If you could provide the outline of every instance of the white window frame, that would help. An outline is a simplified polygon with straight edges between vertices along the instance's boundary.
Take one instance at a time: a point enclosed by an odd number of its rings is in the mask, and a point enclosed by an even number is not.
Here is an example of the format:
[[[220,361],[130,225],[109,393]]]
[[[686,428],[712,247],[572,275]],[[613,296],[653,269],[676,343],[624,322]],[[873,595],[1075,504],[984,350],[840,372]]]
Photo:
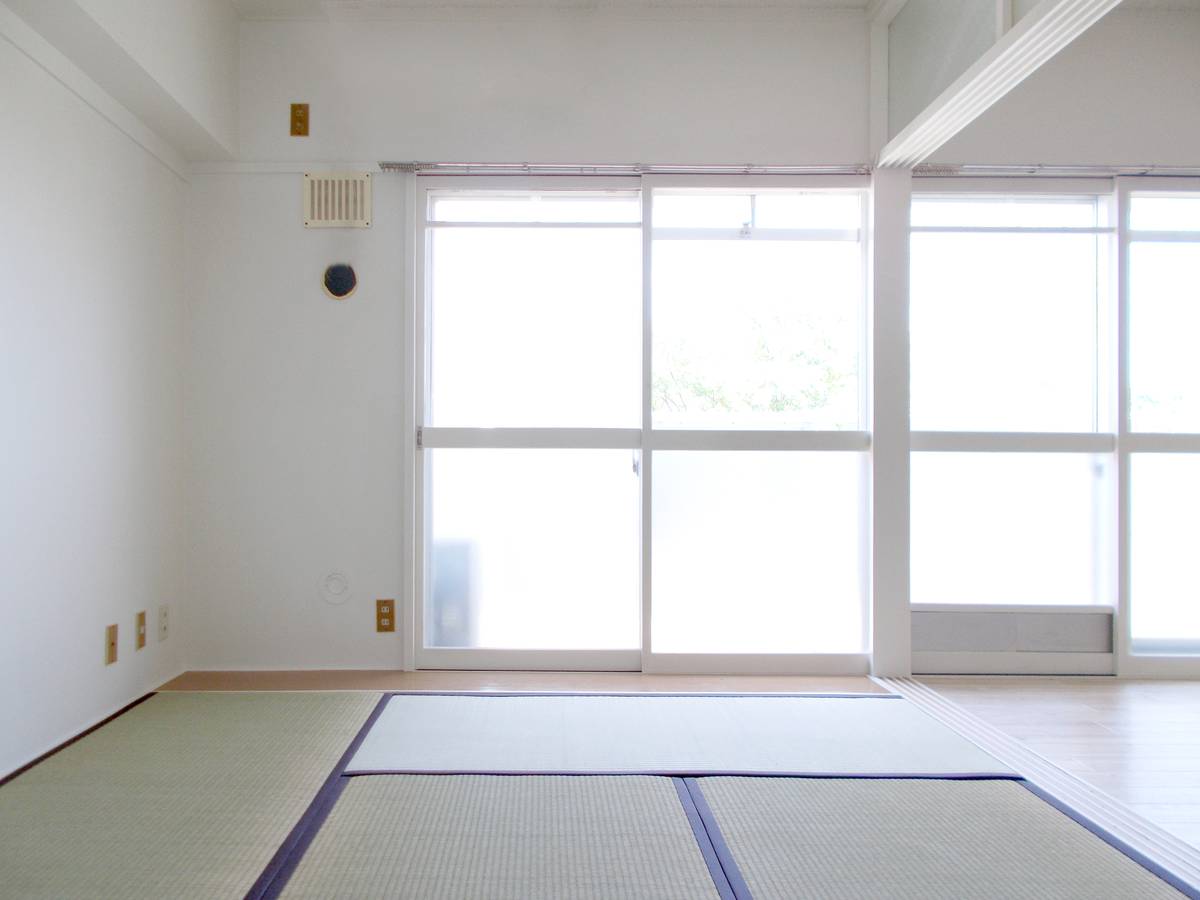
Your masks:
[[[1200,178],[1120,177],[1114,179],[912,178],[911,195],[960,193],[1061,195],[1076,193],[1113,197],[1115,237],[1111,283],[1114,309],[1100,340],[1100,423],[1106,430],[1090,433],[1037,433],[912,431],[907,418],[907,315],[908,183],[887,170],[871,178],[834,176],[647,176],[532,179],[521,176],[469,177],[470,188],[523,189],[545,183],[589,190],[609,184],[643,189],[643,414],[642,429],[493,429],[489,435],[492,447],[608,447],[643,451],[642,472],[643,522],[648,526],[653,450],[867,450],[872,467],[867,528],[872,536],[869,551],[871,653],[827,656],[653,654],[649,645],[649,534],[643,533],[643,645],[641,650],[617,651],[618,656],[572,651],[422,651],[424,501],[417,430],[423,423],[425,398],[416,396],[425,362],[424,332],[426,188],[468,186],[465,177],[405,175],[406,255],[415,264],[406,271],[403,346],[406,350],[403,419],[407,426],[402,451],[403,483],[403,667],[462,668],[629,669],[650,672],[733,672],[851,674],[873,669],[888,674],[905,674],[911,659],[907,619],[910,610],[993,611],[990,605],[909,604],[908,593],[908,462],[913,452],[1062,452],[1106,455],[1115,460],[1114,523],[1115,596],[1113,661],[1117,675],[1128,677],[1187,677],[1200,675],[1200,657],[1132,654],[1130,636],[1130,464],[1132,453],[1200,453],[1200,434],[1132,433],[1129,428],[1129,247],[1139,236],[1129,230],[1130,198],[1135,193],[1200,193]],[[867,188],[872,182],[867,316],[863,379],[869,395],[887,393],[881,409],[870,395],[861,432],[651,430],[648,419],[650,382],[650,220],[653,187],[754,187]],[[479,446],[472,429],[423,429],[423,446]],[[1093,615],[1103,604],[1063,608]],[[1003,605],[996,612],[1049,607]]]
[[[1108,457],[1115,466],[1109,506],[1109,553],[1098,547],[1099,561],[1119,559],[1118,496],[1119,470],[1115,467],[1118,438],[1115,425],[1119,414],[1116,409],[1117,379],[1111,363],[1116,357],[1119,300],[1111,290],[1108,297],[1098,297],[1097,322],[1098,330],[1095,432],[977,432],[909,430],[910,453],[1072,453]],[[911,233],[986,233],[1111,234],[1115,242],[1119,235],[1117,199],[1110,179],[916,178],[913,185],[913,202],[923,197],[955,195],[1052,197],[1087,196],[1108,204],[1110,225],[1094,227],[1035,227],[911,226]],[[1017,610],[1034,611],[1051,609],[1086,614],[1114,610],[1113,604],[1099,603],[1049,607],[1042,604],[911,603],[913,612],[946,612],[950,611],[1010,613]],[[1117,579],[1118,565],[1113,565],[1108,580]],[[1064,673],[1077,664],[1063,659]],[[1109,260],[1115,260],[1115,246]],[[1113,591],[1114,605],[1119,592]]]
[[[1200,197],[1200,178],[1127,176],[1116,178],[1118,217],[1118,390],[1117,445],[1120,521],[1118,559],[1119,572],[1114,642],[1117,675],[1135,678],[1200,676],[1200,655],[1134,654],[1131,629],[1132,613],[1131,569],[1132,523],[1131,459],[1134,453],[1177,453],[1200,454],[1200,433],[1166,434],[1130,431],[1130,353],[1129,332],[1131,301],[1131,246],[1135,241],[1168,239],[1200,242],[1200,233],[1182,235],[1176,232],[1134,232],[1130,226],[1131,200],[1136,195],[1187,194]]]
[[[860,230],[846,239],[859,238],[863,247],[864,293],[867,285],[867,178],[859,176],[649,176],[634,177],[408,176],[406,188],[413,238],[409,249],[417,265],[406,291],[407,375],[405,420],[410,426],[403,459],[411,541],[407,541],[403,556],[413,576],[405,584],[406,669],[451,668],[587,670],[630,670],[651,673],[716,672],[755,674],[865,674],[870,668],[871,653],[803,654],[698,654],[654,652],[651,646],[651,493],[654,450],[811,451],[850,451],[864,454],[864,482],[871,442],[867,426],[865,394],[872,366],[865,336],[861,356],[860,383],[863,393],[859,431],[653,429],[650,414],[652,383],[651,291],[652,209],[654,189],[809,189],[854,191],[863,195],[864,217]],[[640,190],[642,199],[643,277],[642,428],[481,428],[437,427],[426,424],[429,401],[428,314],[430,298],[428,228],[429,192],[448,189],[487,190]],[[429,505],[424,449],[448,448],[553,448],[628,449],[639,453],[642,508],[641,648],[637,650],[526,650],[424,647],[424,615],[429,549],[426,545]],[[821,239],[827,232],[786,233],[789,239]],[[868,568],[864,544],[864,622],[870,622],[865,592]],[[869,511],[868,493],[864,484],[864,528]],[[864,301],[864,332],[870,331]],[[869,647],[869,625],[863,646]]]

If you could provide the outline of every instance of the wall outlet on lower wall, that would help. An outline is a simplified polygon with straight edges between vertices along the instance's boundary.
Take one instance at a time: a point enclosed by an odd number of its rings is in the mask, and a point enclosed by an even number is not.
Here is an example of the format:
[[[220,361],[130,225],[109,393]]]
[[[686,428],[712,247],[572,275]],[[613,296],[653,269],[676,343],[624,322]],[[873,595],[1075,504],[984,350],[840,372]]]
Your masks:
[[[140,650],[145,648],[147,639],[147,624],[146,611],[142,610],[137,613],[135,619],[135,650]]]
[[[106,627],[105,636],[105,664],[110,665],[116,663],[118,659],[118,624],[111,624]]]
[[[157,623],[158,637],[158,641],[166,641],[169,635],[169,604],[161,604],[158,608]]]
[[[376,631],[382,633],[395,631],[395,599],[376,599]]]

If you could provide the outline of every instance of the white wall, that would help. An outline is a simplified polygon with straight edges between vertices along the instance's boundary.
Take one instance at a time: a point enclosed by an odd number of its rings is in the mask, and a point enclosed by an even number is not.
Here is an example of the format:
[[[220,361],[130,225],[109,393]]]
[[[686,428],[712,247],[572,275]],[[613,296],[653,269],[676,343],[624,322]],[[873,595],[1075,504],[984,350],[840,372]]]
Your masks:
[[[332,159],[574,163],[841,164],[867,161],[867,27],[861,15],[769,9],[606,11],[438,10],[432,7],[399,19],[242,23],[241,158],[262,161]],[[311,102],[311,138],[287,137],[288,103]]]
[[[158,0],[148,3],[143,0],[78,0],[79,4],[185,109],[226,149],[233,151],[237,145],[237,104],[238,16],[230,0]]]
[[[184,308],[179,274],[183,265],[182,225],[186,190],[181,180],[0,35],[0,166],[7,175],[0,211],[0,271],[5,272],[0,298],[0,553],[4,583],[0,596],[0,774],[6,773],[163,682],[182,668],[177,634],[160,644],[152,630],[146,649],[133,651],[134,613],[148,609],[151,630],[159,602],[179,608],[183,585],[182,378]],[[104,666],[104,628],[112,622],[120,626],[119,663]]]
[[[931,161],[945,163],[1002,164],[1200,166],[1200,12],[1121,8],[1109,14],[937,152]]]
[[[181,626],[187,639],[189,668],[399,668],[399,636],[374,633],[374,599],[400,596],[400,468],[402,204],[399,178],[378,176],[374,186],[374,220],[369,230],[303,229],[301,214],[301,174],[196,175],[191,186],[189,237],[191,371],[188,393],[192,540],[188,578],[192,599]],[[320,287],[324,268],[334,262],[351,262],[360,277],[357,291],[343,302],[329,299]],[[319,589],[323,577],[336,570],[349,578],[352,596],[340,607],[325,602]]]

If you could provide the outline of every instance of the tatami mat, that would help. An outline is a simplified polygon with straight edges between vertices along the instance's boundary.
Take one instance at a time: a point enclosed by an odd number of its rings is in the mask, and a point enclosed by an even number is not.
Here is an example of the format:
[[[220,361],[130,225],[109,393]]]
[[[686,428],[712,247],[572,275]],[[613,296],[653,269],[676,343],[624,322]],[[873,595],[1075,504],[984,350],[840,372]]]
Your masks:
[[[649,777],[379,776],[352,778],[281,895],[286,898],[410,898],[414,900],[634,900],[716,898],[717,893],[671,779]]]
[[[1011,774],[1005,765],[902,699],[877,695],[851,698],[769,696],[536,696],[408,694],[391,697],[346,770],[351,773],[566,774],[908,774],[912,775]]]
[[[798,897],[832,900],[1133,900],[1177,899],[1184,895],[1013,781],[944,781],[746,778],[702,778],[698,782],[733,857],[756,900],[793,900]]]
[[[0,898],[118,898],[122,900],[239,897],[246,893],[304,811],[380,698],[372,693],[158,694],[0,788]]]

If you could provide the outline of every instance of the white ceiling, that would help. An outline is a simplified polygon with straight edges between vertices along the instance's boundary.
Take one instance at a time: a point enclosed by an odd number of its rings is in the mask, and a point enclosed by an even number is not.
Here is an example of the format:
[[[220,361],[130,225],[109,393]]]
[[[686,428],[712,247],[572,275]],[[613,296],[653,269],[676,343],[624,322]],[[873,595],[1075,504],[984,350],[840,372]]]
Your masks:
[[[762,8],[808,10],[864,11],[870,6],[871,0],[232,0],[240,15],[247,19],[322,19],[366,13],[386,15],[389,10],[398,12],[439,9],[498,9],[502,8],[587,9],[657,9],[734,8]]]
[[[865,11],[872,6],[872,0],[231,0],[241,16],[248,19],[323,19],[370,14],[386,17],[389,11],[403,13],[418,10],[451,9],[455,10],[520,8],[567,9],[647,9],[762,8],[805,10]],[[1123,8],[1174,9],[1200,11],[1200,0],[1123,0]]]

